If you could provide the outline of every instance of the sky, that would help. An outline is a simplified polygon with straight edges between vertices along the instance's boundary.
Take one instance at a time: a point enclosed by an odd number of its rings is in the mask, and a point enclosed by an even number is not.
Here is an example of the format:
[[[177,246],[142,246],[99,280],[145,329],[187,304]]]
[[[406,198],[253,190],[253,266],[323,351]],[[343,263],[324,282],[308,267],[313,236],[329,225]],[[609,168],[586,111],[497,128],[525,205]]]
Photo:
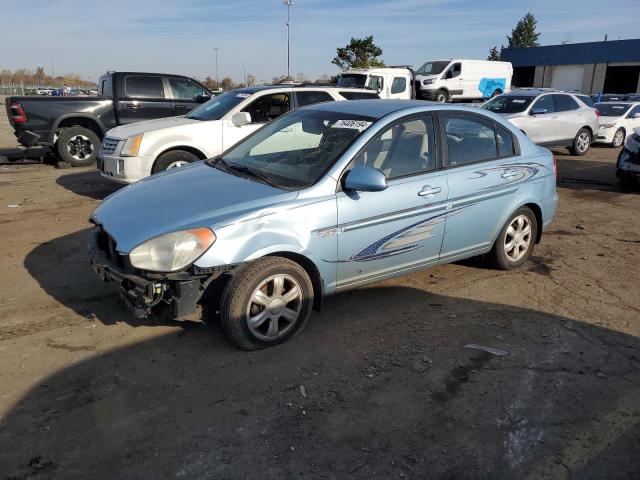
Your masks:
[[[50,75],[53,66],[56,74],[77,73],[94,81],[107,70],[145,71],[184,74],[198,78],[215,77],[215,47],[218,51],[218,72],[220,79],[229,76],[240,82],[243,77],[243,68],[262,82],[287,73],[286,9],[281,0],[170,0],[55,0],[0,0],[0,69],[35,68],[42,65]],[[455,58],[486,58],[489,48],[507,43],[506,37],[519,19],[530,10],[537,18],[541,45],[602,40],[606,33],[610,40],[639,38],[640,0],[618,0],[610,11],[601,0],[576,0],[504,1],[486,0],[295,0],[291,10],[291,74],[304,73],[309,80],[338,71],[331,63],[337,47],[346,45],[352,37],[374,36],[375,43],[383,49],[383,59],[387,65],[411,64],[417,67],[428,60]]]

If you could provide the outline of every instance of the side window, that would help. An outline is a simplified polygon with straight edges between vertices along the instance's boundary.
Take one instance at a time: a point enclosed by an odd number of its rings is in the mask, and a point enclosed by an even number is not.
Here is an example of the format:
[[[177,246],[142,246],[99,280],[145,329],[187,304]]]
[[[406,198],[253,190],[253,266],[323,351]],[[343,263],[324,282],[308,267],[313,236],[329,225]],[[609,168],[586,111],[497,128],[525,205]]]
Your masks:
[[[395,77],[392,82],[391,90],[391,94],[395,94],[404,92],[406,89],[406,79],[403,77]]]
[[[127,76],[125,80],[125,92],[127,97],[136,98],[161,99],[165,98],[162,78],[158,76]]]
[[[202,87],[186,78],[169,77],[169,82],[173,95],[174,99],[193,101],[195,98],[203,93]]]
[[[458,77],[461,73],[461,63],[454,63],[448,70],[446,74],[446,78],[453,78]]]
[[[280,92],[275,94],[265,95],[258,98],[241,111],[250,113],[251,117],[252,123],[264,123],[272,120],[289,111],[290,107],[290,101],[289,94]]]
[[[375,92],[363,92],[343,91],[339,91],[340,95],[344,98],[348,100],[372,99],[380,99],[379,95]]]
[[[101,91],[98,93],[103,96],[113,96],[113,89],[112,84],[113,86],[112,78],[111,76],[107,76],[101,83]]]
[[[446,136],[449,166],[457,166],[487,160],[491,160],[497,158],[497,153],[496,136],[494,132],[493,124],[476,117],[470,116],[446,115],[443,120]]]
[[[511,133],[507,129],[500,126],[501,125],[496,125],[496,138],[498,149],[498,157],[506,157],[515,155],[514,141]]]
[[[555,111],[560,112],[569,111],[578,109],[579,107],[575,100],[568,95],[557,94],[551,95],[554,99]]]
[[[436,152],[434,140],[434,131],[431,116],[426,116],[393,125],[377,135],[366,148],[355,160],[354,166],[370,166],[383,172],[388,180],[389,179],[426,172],[436,167]]]
[[[640,105],[636,106],[637,107],[632,108],[628,115],[629,118],[634,118],[635,115],[640,115]]]
[[[545,95],[537,99],[530,110],[547,110],[543,113],[550,113],[555,112],[555,108],[552,96],[550,95]]]
[[[298,107],[302,107],[308,105],[319,103],[321,102],[332,101],[333,99],[329,93],[322,91],[306,91],[302,92],[295,92]]]
[[[375,91],[382,90],[384,87],[384,80],[382,76],[371,76],[368,83],[367,87],[371,88],[373,90],[377,90]]]

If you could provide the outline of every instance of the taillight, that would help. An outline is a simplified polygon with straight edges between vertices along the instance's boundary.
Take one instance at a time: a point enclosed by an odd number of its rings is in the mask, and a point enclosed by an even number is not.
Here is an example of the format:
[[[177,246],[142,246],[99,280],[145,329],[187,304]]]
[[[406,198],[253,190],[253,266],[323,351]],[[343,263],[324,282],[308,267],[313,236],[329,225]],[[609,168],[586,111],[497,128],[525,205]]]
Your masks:
[[[13,101],[10,105],[11,115],[11,120],[15,123],[23,123],[27,122],[27,116],[22,106],[17,101]]]
[[[601,114],[599,110],[600,109],[595,108],[595,111],[596,117],[600,117],[601,115]]]

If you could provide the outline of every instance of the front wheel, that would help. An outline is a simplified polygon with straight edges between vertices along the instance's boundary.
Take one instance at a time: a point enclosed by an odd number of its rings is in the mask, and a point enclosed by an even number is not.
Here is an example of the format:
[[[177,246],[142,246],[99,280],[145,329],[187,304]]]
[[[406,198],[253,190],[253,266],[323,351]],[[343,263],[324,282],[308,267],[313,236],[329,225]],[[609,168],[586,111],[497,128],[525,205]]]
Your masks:
[[[435,96],[435,101],[441,103],[445,103],[448,101],[449,97],[448,92],[445,90],[438,90]]]
[[[503,227],[498,236],[489,255],[489,259],[492,265],[498,269],[507,270],[518,268],[531,256],[537,236],[538,227],[536,217],[532,210],[527,207],[520,207],[509,219]]]
[[[618,148],[622,146],[624,142],[625,138],[625,134],[624,130],[621,128],[615,132],[611,146],[614,148]]]
[[[573,146],[569,148],[572,155],[579,156],[585,155],[589,151],[591,144],[591,134],[589,130],[585,128],[581,128],[574,139]]]
[[[306,324],[311,314],[314,296],[312,283],[307,273],[299,264],[282,257],[265,257],[249,264],[233,276],[223,291],[220,304],[220,318],[224,329],[231,340],[239,347],[246,350],[255,350],[277,345],[286,341],[300,332]]]
[[[60,134],[56,145],[56,149],[59,156],[63,161],[74,167],[88,166],[95,163],[100,145],[100,140],[97,134],[91,130],[78,126],[72,126],[63,130]]]
[[[160,155],[154,164],[152,171],[153,174],[163,171],[181,167],[198,160],[197,156],[190,152],[182,150],[174,150]]]

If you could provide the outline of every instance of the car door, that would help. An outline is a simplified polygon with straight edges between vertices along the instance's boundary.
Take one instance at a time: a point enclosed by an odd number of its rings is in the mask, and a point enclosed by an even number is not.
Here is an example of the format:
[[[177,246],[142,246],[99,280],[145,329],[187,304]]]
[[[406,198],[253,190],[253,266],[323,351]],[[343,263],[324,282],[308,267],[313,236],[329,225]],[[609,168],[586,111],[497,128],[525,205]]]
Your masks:
[[[191,79],[182,77],[167,77],[166,81],[172,94],[174,113],[177,116],[186,114],[192,110],[202,102],[197,100],[204,100],[209,93],[200,85]]]
[[[291,107],[291,91],[278,89],[276,92],[264,93],[258,93],[252,101],[241,109],[242,112],[248,112],[251,116],[251,123],[240,126],[233,125],[231,115],[223,123],[223,150],[226,150],[239,141],[260,128],[268,122],[289,111]],[[286,134],[293,132],[293,126],[289,129],[285,129],[276,135],[281,137]],[[248,98],[250,94],[245,94]],[[274,141],[280,141],[280,139]]]
[[[165,91],[165,85],[161,76],[137,75],[125,75],[123,87],[124,98],[117,99],[117,116],[119,124],[126,124],[158,118],[169,117],[174,116],[174,112],[173,101]]]
[[[541,144],[557,141],[560,137],[555,130],[557,116],[555,112],[555,105],[551,96],[547,94],[541,96],[536,99],[529,110],[529,114],[521,126],[527,135],[534,143]]]
[[[352,162],[352,166],[370,166],[383,172],[389,184],[385,190],[377,192],[337,192],[338,225],[338,253],[337,274],[338,288],[346,288],[422,267],[438,260],[444,231],[444,218],[446,214],[447,182],[445,173],[439,166],[439,157],[434,134],[434,120],[429,114],[407,117],[393,123],[375,136]]]
[[[390,89],[389,98],[394,99],[411,99],[410,88],[411,86],[407,80],[407,78],[403,76],[393,76],[391,81],[391,85]]]
[[[583,114],[578,104],[570,95],[562,94],[552,94],[551,97],[553,98],[556,116],[554,124],[559,140],[573,140],[577,133],[586,121],[583,117]]]
[[[441,254],[441,260],[454,260],[471,254],[485,251],[490,247],[507,216],[519,183],[532,175],[534,167],[517,164],[518,147],[516,141],[509,130],[484,117],[475,114],[445,113],[440,116],[445,165],[447,173],[449,197],[444,239]]]
[[[449,92],[450,97],[461,97],[464,92],[464,84],[462,74],[462,65],[459,61],[451,65],[444,74],[443,79],[445,80],[445,84]]]

